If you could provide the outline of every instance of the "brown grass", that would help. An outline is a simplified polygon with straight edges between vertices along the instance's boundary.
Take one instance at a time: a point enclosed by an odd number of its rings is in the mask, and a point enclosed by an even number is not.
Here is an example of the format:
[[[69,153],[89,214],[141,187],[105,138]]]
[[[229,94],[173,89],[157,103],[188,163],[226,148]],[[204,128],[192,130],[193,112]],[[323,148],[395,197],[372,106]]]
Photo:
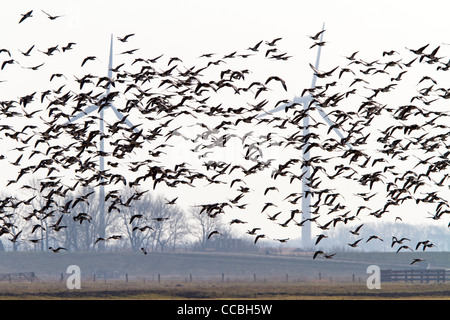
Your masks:
[[[0,300],[7,300],[13,299],[28,300],[62,299],[105,300],[115,299],[126,300],[173,300],[180,299],[187,300],[194,299],[223,300],[227,299],[240,300],[250,299],[255,300],[264,300],[337,299],[359,299],[450,299],[450,284],[435,283],[423,284],[400,283],[394,284],[383,283],[380,290],[370,290],[362,283],[345,282],[332,284],[318,281],[303,283],[221,283],[195,282],[190,283],[170,282],[153,283],[133,282],[126,283],[115,281],[109,283],[82,282],[80,290],[68,290],[65,283],[57,282],[25,283],[0,283]]]

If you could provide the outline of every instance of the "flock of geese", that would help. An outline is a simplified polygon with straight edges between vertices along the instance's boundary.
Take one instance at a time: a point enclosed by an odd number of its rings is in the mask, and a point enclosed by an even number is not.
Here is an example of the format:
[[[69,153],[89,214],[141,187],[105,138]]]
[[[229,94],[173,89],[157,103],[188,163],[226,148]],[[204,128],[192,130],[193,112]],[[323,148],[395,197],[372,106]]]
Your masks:
[[[108,214],[114,214],[133,201],[139,201],[143,187],[148,193],[162,185],[175,189],[182,186],[225,185],[238,194],[221,202],[198,204],[199,213],[215,217],[233,209],[242,212],[230,224],[246,224],[245,213],[248,209],[245,197],[256,189],[246,185],[250,175],[270,172],[262,193],[267,200],[259,207],[261,217],[283,227],[312,223],[322,231],[316,238],[316,247],[330,237],[324,232],[338,225],[356,223],[364,216],[374,218],[391,217],[390,211],[407,203],[426,206],[432,220],[442,220],[450,210],[447,196],[450,146],[447,142],[450,134],[445,101],[450,98],[450,89],[442,86],[430,75],[421,76],[416,82],[415,94],[404,103],[389,102],[404,79],[420,65],[438,74],[450,69],[450,61],[440,54],[441,48],[427,44],[415,49],[406,48],[406,61],[397,50],[386,50],[374,61],[363,60],[359,50],[344,58],[345,64],[320,71],[310,65],[319,82],[315,87],[303,89],[302,95],[310,94],[313,100],[305,107],[286,98],[272,102],[267,96],[274,91],[287,95],[289,85],[277,75],[251,81],[252,70],[233,67],[235,60],[243,64],[255,55],[268,63],[282,63],[292,58],[279,47],[282,37],[271,40],[260,40],[243,50],[231,50],[226,54],[206,52],[198,57],[198,65],[185,67],[181,58],[161,55],[151,58],[137,57],[137,48],[126,48],[119,54],[130,59],[114,68],[112,78],[87,73],[71,82],[72,75],[55,73],[50,76],[50,83],[67,80],[63,86],[39,92],[33,90],[17,99],[0,101],[0,138],[14,142],[20,155],[13,158],[6,154],[0,159],[18,170],[17,179],[7,181],[8,187],[18,185],[20,190],[31,189],[45,199],[41,205],[10,195],[0,200],[0,235],[11,234],[10,241],[19,241],[22,230],[10,222],[16,208],[25,206],[32,212],[26,219],[37,225],[44,219],[57,220],[52,226],[54,232],[61,230],[61,216],[72,214],[75,223],[90,223],[92,216],[77,211],[77,203],[89,201],[94,195],[85,193],[69,204],[64,202],[65,195],[82,187],[96,187],[101,183],[126,186],[135,190],[133,197],[124,200],[114,189],[106,195]],[[75,124],[67,121],[90,104],[105,108],[111,104],[117,104],[125,118],[106,125],[107,129],[103,135],[97,128],[98,113],[89,114]],[[13,67],[21,59],[37,54],[45,55],[49,58],[75,48],[75,42],[37,52],[33,51],[34,44],[15,58],[7,47],[0,50],[1,70]],[[161,160],[179,143],[189,144],[202,162],[201,168],[181,160],[172,166]],[[214,151],[226,148],[230,140],[242,142],[242,162],[236,163],[214,159]],[[266,159],[262,156],[267,148],[311,152],[309,161],[297,156],[287,160]],[[353,196],[363,203],[354,209],[344,201],[341,190],[332,187],[335,181],[358,185],[360,191]],[[425,250],[434,246],[428,238],[415,245],[407,245],[409,239],[393,237],[391,247],[397,252],[408,250]],[[294,208],[288,212],[276,210],[282,205],[270,197],[281,193],[280,181],[293,187],[290,192],[281,196],[283,203],[290,203]],[[248,104],[235,106],[212,102],[219,95],[241,96]],[[300,203],[303,197],[312,197],[311,218],[303,219]],[[384,241],[378,234],[365,239],[359,237],[347,245],[353,248],[370,241]],[[257,242],[268,237],[257,225],[246,232]],[[319,38],[325,30],[309,36],[310,49],[327,44]],[[46,172],[38,187],[26,185],[26,177]],[[316,111],[324,111],[334,124],[329,127],[311,115]],[[81,70],[87,70],[97,56],[87,56],[76,62]],[[307,166],[310,170],[308,193],[299,191]],[[98,143],[99,138],[108,140],[112,150],[100,155]],[[124,47],[130,44],[136,34],[128,34],[116,38]],[[310,135],[302,135],[305,117],[311,117]],[[35,15],[32,10],[21,15],[18,24],[24,24]],[[101,155],[107,160],[108,169],[99,172],[97,163]],[[27,124],[19,128],[6,120],[28,118]],[[313,257],[332,258],[335,254],[316,249]],[[124,121],[129,116],[142,121],[130,129]],[[184,124],[193,122],[200,132],[193,135]],[[70,186],[62,177],[73,171],[74,183]],[[357,238],[365,223],[360,223],[350,232]],[[117,235],[97,239],[95,243],[122,238]],[[254,127],[267,127],[266,134],[256,135]],[[221,235],[221,230],[211,230],[208,240]],[[272,114],[270,110],[284,104],[285,111]],[[340,140],[333,135],[334,127],[345,134]],[[130,220],[131,225],[144,218],[136,214]],[[51,21],[61,18],[42,11]],[[126,176],[113,169],[121,167],[128,171]],[[167,205],[175,205],[178,198],[167,199]],[[30,68],[30,72],[40,71],[41,64]],[[242,136],[236,133],[237,129],[247,131]],[[142,157],[136,156],[143,150],[148,152]],[[290,239],[274,239],[284,243]],[[49,248],[56,252],[65,248]]]

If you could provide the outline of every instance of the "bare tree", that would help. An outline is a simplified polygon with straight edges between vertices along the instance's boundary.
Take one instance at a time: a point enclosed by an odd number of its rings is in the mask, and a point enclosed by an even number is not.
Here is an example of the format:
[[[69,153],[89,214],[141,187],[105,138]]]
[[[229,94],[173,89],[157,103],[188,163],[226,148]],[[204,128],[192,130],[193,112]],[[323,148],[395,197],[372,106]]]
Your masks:
[[[134,189],[126,188],[119,195],[114,197],[114,201],[110,201],[108,208],[108,211],[114,211],[121,219],[121,231],[125,233],[132,249],[137,252],[143,245],[143,244],[153,230],[154,230],[150,223],[147,222],[148,209],[151,203],[151,197],[147,194],[146,194],[136,201],[132,201],[135,193]],[[130,202],[130,204],[116,209],[115,202],[125,203]]]
[[[40,186],[40,182],[33,178],[27,185],[21,196],[27,200],[20,201],[20,215],[26,223],[31,231],[27,233],[29,235],[28,240],[34,243],[35,247],[39,246],[41,251],[47,251],[50,246],[63,246],[68,250],[74,251],[83,250],[92,250],[95,239],[97,224],[95,219],[98,212],[98,201],[96,198],[96,194],[92,188],[86,188],[80,187],[70,192],[62,194],[56,189],[52,188],[43,192]]]
[[[66,197],[66,204],[62,211],[64,215],[61,223],[64,223],[65,228],[63,234],[65,235],[64,244],[68,250],[79,251],[79,250],[88,251],[93,250],[96,238],[98,227],[97,219],[99,208],[98,194],[91,188],[80,188]],[[68,212],[63,212],[65,208]],[[69,203],[68,208],[67,207],[67,203]]]
[[[151,234],[149,244],[153,251],[163,251],[167,249],[174,249],[181,240],[183,235],[186,234],[186,226],[183,212],[177,206],[167,205],[163,197],[160,196],[153,200],[152,207],[150,213],[150,219],[152,220],[155,231]]]
[[[181,242],[185,231],[184,214],[177,206],[167,204],[162,196],[154,197],[146,193],[137,198],[135,195],[140,194],[140,190],[128,189],[123,190],[120,200],[122,204],[117,212],[118,212],[122,222],[122,232],[125,233],[133,250],[137,251],[143,248],[149,251],[163,251],[169,248],[173,249]]]
[[[8,236],[7,239],[11,242],[13,251],[18,251],[19,245],[23,241],[22,237],[24,232],[25,224],[23,220],[18,213],[20,209],[20,202],[13,197],[2,194],[0,196],[2,200],[2,209],[0,213],[0,236]]]
[[[195,205],[189,211],[189,234],[194,237],[195,240],[203,251],[208,243],[206,242],[216,235],[221,236],[225,236],[229,235],[231,231],[228,225],[227,225],[222,221],[221,216],[217,216],[213,218],[206,214],[200,214],[200,212]]]

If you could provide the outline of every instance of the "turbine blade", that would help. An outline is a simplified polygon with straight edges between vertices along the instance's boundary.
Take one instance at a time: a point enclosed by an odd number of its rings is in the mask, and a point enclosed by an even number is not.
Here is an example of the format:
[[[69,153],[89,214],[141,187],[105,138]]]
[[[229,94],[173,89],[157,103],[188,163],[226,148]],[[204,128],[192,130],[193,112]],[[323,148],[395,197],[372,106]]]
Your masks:
[[[66,122],[66,124],[68,123],[72,123],[85,116],[95,111],[100,107],[96,105],[92,105],[88,107],[84,109],[86,110],[80,112],[69,120],[69,121]]]
[[[318,46],[318,51],[316,59],[315,68],[317,70],[319,70],[319,66],[321,51],[322,46]],[[315,88],[316,81],[317,79],[317,75],[315,74],[314,73],[312,81],[311,88]],[[320,36],[320,42],[322,42],[323,41],[323,37],[324,31]],[[322,31],[323,30],[325,30],[325,23],[323,23]]]
[[[305,96],[303,97],[295,97],[293,102],[296,103],[307,103],[311,100],[311,96]],[[318,51],[316,59],[315,67],[314,67],[317,71],[319,67],[319,66],[321,51],[321,46],[318,46]],[[283,110],[290,104],[284,104],[282,105],[269,111],[268,113],[275,113]],[[315,88],[315,86],[317,78],[316,74],[314,72],[313,76],[311,88]],[[260,115],[256,118],[261,118],[267,115],[267,113],[265,113]],[[324,41],[323,40],[323,32],[320,36],[320,42]],[[324,22],[323,25],[322,29],[323,31],[325,27],[325,23]]]
[[[113,34],[111,34],[110,52],[109,62],[108,71],[108,78],[111,79],[112,77],[113,59]],[[109,89],[110,85],[108,87],[108,92],[109,94]]]
[[[111,105],[110,106],[111,108],[114,112],[117,118],[118,118],[121,122],[125,116],[122,113],[117,110],[115,106]],[[133,123],[127,119],[125,119],[124,123],[131,128],[133,128],[134,132],[139,132],[139,130],[135,127]]]
[[[287,103],[280,105],[280,106],[258,116],[257,118],[261,118],[266,116],[269,114],[275,113],[281,111],[283,111],[286,107],[291,105],[292,103]],[[305,104],[309,104],[311,97],[310,95],[305,95],[307,96],[300,97],[296,97],[293,99],[293,103],[297,103]]]

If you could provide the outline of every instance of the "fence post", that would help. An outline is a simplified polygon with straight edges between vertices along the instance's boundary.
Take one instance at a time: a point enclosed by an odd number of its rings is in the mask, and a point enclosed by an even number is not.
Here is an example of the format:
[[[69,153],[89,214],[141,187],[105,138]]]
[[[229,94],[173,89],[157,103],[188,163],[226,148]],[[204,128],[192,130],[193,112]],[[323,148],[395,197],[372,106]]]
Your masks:
[[[161,279],[160,274],[158,274],[158,283],[160,283]]]
[[[127,284],[128,282],[128,274],[125,275],[126,281]]]

